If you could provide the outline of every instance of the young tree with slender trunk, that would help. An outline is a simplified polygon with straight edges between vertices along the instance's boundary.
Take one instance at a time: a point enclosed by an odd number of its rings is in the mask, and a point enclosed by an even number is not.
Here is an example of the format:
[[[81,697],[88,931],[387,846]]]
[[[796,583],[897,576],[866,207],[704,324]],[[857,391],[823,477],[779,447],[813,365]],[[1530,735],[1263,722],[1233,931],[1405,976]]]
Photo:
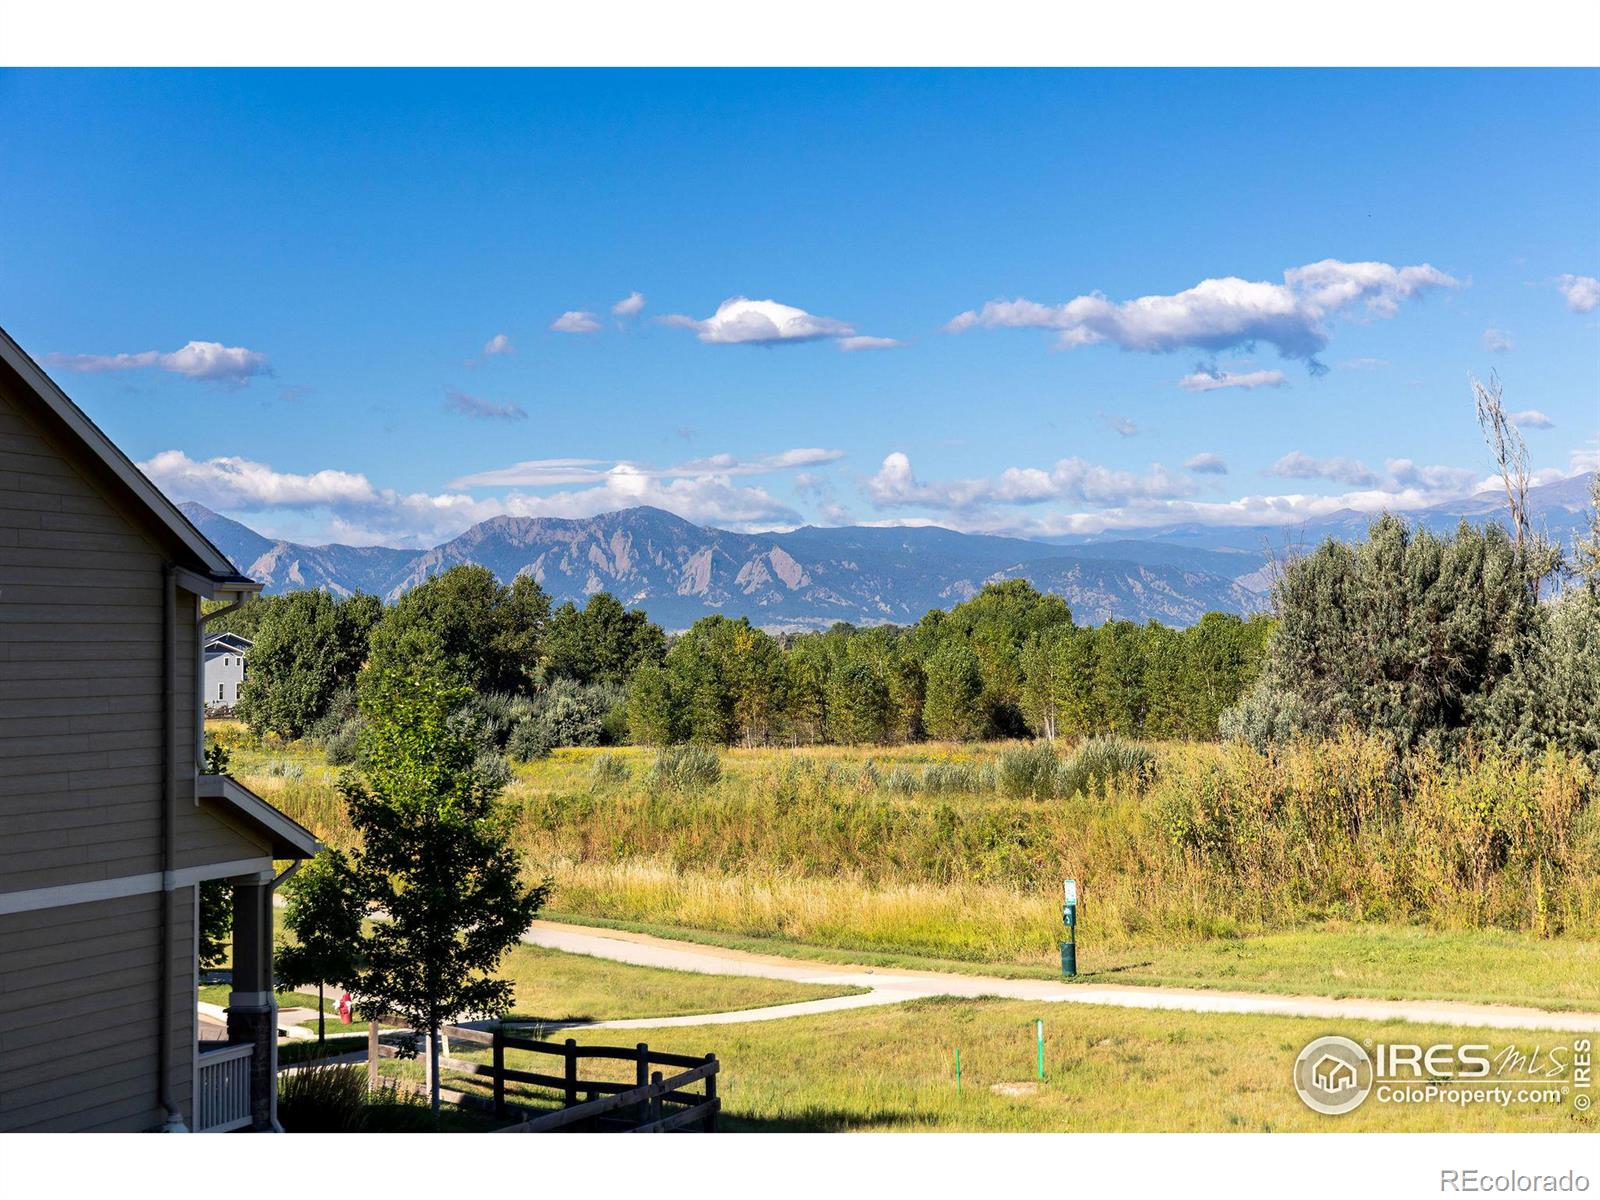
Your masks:
[[[364,1014],[395,1013],[429,1036],[431,1105],[436,1122],[439,1110],[439,1030],[462,1017],[500,1016],[513,1002],[512,984],[491,977],[506,951],[517,943],[547,898],[549,884],[525,885],[521,855],[510,844],[508,823],[496,802],[501,784],[478,769],[474,732],[452,718],[468,695],[434,634],[416,627],[395,638],[383,663],[370,664],[362,679],[361,704],[367,720],[360,775],[348,774],[340,784],[361,843],[351,864],[373,924],[353,993]]]
[[[275,972],[279,989],[294,988],[315,983],[318,990],[318,1047],[325,1046],[325,982],[330,980],[352,987],[364,962],[362,931],[364,911],[359,883],[344,856],[335,850],[324,850],[286,883],[285,927],[295,935],[295,944],[284,946],[276,955]]]

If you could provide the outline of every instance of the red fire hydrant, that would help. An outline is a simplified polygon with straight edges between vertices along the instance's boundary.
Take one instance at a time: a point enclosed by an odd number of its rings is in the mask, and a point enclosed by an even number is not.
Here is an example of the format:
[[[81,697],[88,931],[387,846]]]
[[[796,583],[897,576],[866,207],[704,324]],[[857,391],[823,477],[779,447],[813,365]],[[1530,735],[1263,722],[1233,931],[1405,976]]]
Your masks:
[[[349,992],[345,991],[341,996],[337,1006],[340,1019],[342,1023],[348,1024],[352,1023],[352,998]]]

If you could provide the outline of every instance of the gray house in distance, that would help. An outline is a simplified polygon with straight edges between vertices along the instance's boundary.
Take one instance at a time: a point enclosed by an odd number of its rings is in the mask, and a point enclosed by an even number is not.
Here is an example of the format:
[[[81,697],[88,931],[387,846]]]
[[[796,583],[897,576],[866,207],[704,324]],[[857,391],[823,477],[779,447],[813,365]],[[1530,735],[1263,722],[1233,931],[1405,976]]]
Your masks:
[[[271,975],[273,888],[319,846],[311,834],[227,776],[204,773],[201,600],[241,601],[259,589],[206,540],[4,332],[0,330],[0,1130],[221,1130],[275,1127],[277,1014]],[[224,882],[234,916],[233,985],[227,1012],[228,1043],[202,1053],[197,1038],[197,926],[202,882]]]
[[[203,688],[202,692],[207,710],[233,707],[239,699],[239,691],[245,677],[245,659],[253,641],[231,631],[208,635],[204,641]]]

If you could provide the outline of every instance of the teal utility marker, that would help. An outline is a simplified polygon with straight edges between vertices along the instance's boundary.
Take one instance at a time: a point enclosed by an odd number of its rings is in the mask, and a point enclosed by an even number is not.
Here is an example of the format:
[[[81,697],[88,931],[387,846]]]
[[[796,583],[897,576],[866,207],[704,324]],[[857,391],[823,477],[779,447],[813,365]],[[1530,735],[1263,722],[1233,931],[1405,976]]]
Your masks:
[[[961,1053],[958,1047],[956,1051],[956,1089],[958,1096],[961,1091]]]
[[[1038,1079],[1043,1080],[1045,1076],[1043,1020],[1036,1020],[1037,1066]]]
[[[1076,879],[1066,879],[1064,883],[1063,923],[1066,930],[1066,939],[1060,943],[1062,975],[1066,977],[1076,976],[1076,911],[1078,899],[1077,883]]]

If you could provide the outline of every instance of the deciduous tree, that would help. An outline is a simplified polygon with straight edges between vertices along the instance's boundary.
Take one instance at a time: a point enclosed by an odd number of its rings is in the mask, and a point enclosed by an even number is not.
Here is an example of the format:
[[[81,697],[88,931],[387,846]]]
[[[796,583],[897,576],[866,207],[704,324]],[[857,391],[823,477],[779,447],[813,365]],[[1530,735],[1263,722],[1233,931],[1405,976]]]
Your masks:
[[[416,627],[395,638],[383,659],[369,664],[362,688],[366,726],[360,774],[346,773],[340,784],[360,844],[350,860],[355,880],[373,923],[353,991],[364,1013],[397,1013],[430,1038],[433,1111],[437,1119],[439,1101],[438,1036],[442,1025],[461,1018],[503,1014],[513,999],[511,983],[492,977],[505,951],[515,945],[547,897],[548,885],[525,885],[521,857],[511,844],[507,820],[497,806],[498,780],[478,770],[476,740],[451,719],[468,693],[435,635],[425,627]]]

